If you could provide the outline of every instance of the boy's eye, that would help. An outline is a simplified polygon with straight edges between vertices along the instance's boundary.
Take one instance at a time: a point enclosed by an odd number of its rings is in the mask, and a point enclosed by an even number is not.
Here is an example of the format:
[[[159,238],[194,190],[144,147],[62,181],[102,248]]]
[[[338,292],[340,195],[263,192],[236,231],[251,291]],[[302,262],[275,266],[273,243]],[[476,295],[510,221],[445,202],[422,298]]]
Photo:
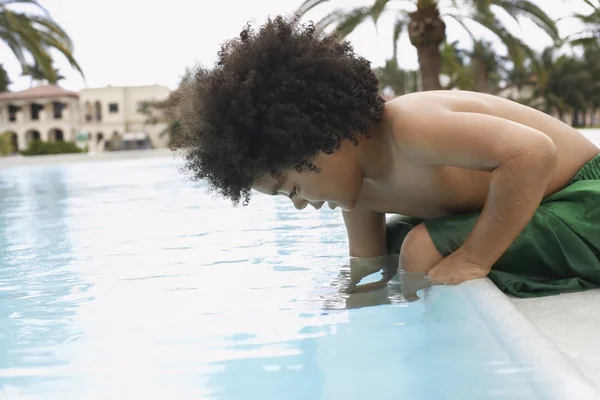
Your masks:
[[[292,191],[289,195],[288,197],[291,199],[297,194],[297,189],[295,186]]]

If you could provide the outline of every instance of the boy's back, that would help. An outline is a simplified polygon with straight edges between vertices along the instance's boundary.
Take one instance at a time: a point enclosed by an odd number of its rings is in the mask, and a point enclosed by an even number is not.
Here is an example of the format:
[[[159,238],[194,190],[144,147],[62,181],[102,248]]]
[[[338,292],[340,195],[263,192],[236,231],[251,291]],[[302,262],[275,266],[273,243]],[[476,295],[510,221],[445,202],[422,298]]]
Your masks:
[[[428,135],[433,140],[439,140],[439,132],[446,132],[449,141],[464,140],[458,145],[467,152],[470,147],[482,144],[466,141],[456,134],[457,139],[452,138],[453,121],[463,118],[468,119],[473,113],[511,121],[534,129],[545,134],[554,142],[557,152],[557,162],[546,191],[546,197],[564,187],[576,172],[588,161],[600,152],[599,148],[572,128],[556,119],[536,110],[496,96],[466,91],[429,91],[402,96],[387,103],[380,126],[375,128],[378,134],[388,135],[396,146],[393,150],[393,162],[389,163],[390,172],[381,181],[373,180],[365,182],[357,207],[380,213],[396,213],[426,219],[482,210],[489,190],[490,172],[452,166],[440,159],[439,165],[422,165],[411,156],[422,149],[412,151],[403,146],[403,137],[420,136],[426,143]],[[474,128],[480,136],[488,137],[490,146],[494,145],[494,135],[501,135],[490,126],[491,120],[479,120],[480,126]]]

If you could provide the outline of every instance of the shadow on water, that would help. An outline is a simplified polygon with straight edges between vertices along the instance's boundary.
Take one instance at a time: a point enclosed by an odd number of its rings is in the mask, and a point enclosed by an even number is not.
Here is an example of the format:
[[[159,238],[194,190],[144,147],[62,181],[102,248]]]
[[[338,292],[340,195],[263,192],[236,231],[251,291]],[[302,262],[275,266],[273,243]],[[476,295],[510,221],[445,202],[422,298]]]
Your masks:
[[[68,237],[67,202],[68,192],[65,171],[59,167],[51,168],[19,168],[3,171],[0,178],[0,252],[3,256],[0,263],[0,360],[0,390],[4,387],[24,387],[51,378],[51,369],[66,362],[55,352],[56,346],[71,340],[77,333],[70,328],[70,321],[78,305],[66,298],[75,291],[85,289],[74,274],[65,267],[73,261],[71,244]]]

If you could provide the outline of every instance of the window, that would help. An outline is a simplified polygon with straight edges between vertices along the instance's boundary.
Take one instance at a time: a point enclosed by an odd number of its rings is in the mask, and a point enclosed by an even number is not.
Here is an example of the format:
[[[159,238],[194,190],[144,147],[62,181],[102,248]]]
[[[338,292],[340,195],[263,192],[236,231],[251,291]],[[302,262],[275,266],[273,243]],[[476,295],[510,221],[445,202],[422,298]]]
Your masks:
[[[88,122],[92,121],[93,117],[93,114],[92,105],[88,100],[85,104],[85,120]]]
[[[118,113],[119,110],[118,103],[109,103],[109,112],[112,113]]]
[[[102,107],[100,102],[96,100],[95,105],[95,109],[96,119],[97,121],[101,121],[102,119]]]
[[[30,105],[31,117],[32,120],[39,120],[40,116],[40,110],[43,109],[43,106],[39,104],[34,103]]]
[[[12,122],[16,122],[17,120],[17,114],[20,109],[20,107],[12,105],[9,105],[8,109],[9,111],[9,121]]]
[[[58,102],[53,102],[53,113],[54,119],[62,119],[63,114],[63,110],[66,108],[66,104]]]

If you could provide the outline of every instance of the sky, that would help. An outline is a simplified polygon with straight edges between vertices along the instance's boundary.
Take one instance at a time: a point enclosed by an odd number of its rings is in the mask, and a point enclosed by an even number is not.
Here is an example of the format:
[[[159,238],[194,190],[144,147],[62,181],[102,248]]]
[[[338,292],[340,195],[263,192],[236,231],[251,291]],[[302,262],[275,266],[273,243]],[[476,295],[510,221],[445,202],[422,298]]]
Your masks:
[[[74,55],[85,73],[85,81],[57,52],[55,64],[66,78],[59,84],[68,90],[79,90],[85,87],[124,86],[159,84],[175,89],[186,68],[200,64],[210,67],[216,60],[220,44],[226,40],[237,36],[247,22],[260,25],[270,16],[292,13],[304,0],[170,0],[161,2],[144,0],[39,0],[51,16],[70,36],[74,44]],[[372,22],[364,23],[348,37],[357,52],[371,61],[374,66],[381,66],[392,53],[392,34],[394,15],[382,16],[376,30]],[[500,14],[512,32],[522,38],[534,49],[539,50],[550,44],[549,38],[529,20],[520,24]],[[576,12],[587,13],[587,6],[580,0],[533,0],[555,20]],[[13,92],[30,88],[31,80],[20,76],[21,69],[13,54],[4,44],[0,42],[0,59],[14,84],[9,87]],[[331,0],[307,13],[305,20],[318,20],[334,8],[372,4],[372,0]],[[399,65],[404,68],[418,68],[416,51],[404,33],[399,44]],[[457,40],[467,48],[470,43],[469,35],[455,22],[446,18],[448,39]],[[577,32],[580,28],[575,20],[566,18],[558,22],[561,35]],[[472,24],[475,33],[493,40],[494,36]],[[410,4],[407,0],[398,4]]]

